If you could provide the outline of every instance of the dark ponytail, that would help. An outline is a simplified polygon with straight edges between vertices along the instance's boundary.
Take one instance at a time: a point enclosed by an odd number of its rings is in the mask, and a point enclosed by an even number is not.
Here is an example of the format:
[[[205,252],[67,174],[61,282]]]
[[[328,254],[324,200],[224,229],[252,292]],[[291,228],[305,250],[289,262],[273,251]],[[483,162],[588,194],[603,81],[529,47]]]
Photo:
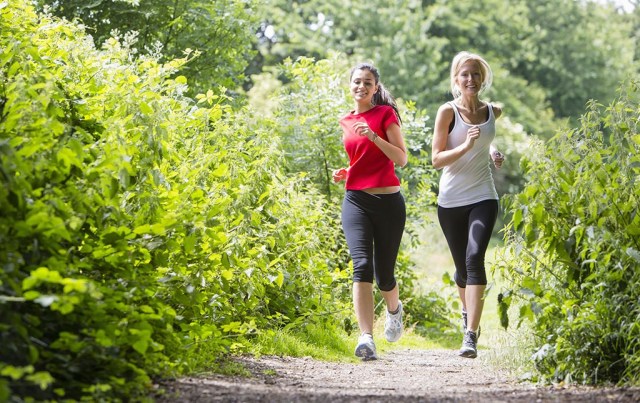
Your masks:
[[[372,102],[375,105],[386,105],[391,106],[394,110],[397,116],[399,121],[402,122],[396,102],[394,98],[391,94],[383,85],[380,81],[380,76],[378,71],[376,67],[369,63],[359,63],[351,70],[350,81],[355,70],[367,70],[371,72],[374,76],[376,84],[378,87],[378,91],[373,95]]]

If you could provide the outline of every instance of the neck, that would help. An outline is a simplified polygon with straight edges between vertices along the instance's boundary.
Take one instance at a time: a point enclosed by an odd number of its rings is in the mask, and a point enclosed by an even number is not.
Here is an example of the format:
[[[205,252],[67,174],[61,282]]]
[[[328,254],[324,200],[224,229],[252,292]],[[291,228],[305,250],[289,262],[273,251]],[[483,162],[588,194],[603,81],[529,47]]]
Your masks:
[[[477,96],[473,97],[466,97],[462,96],[458,101],[459,105],[473,113],[475,112],[482,107],[482,103]]]
[[[364,104],[356,103],[354,111],[357,114],[363,113],[373,108],[376,105],[374,105],[370,103]]]

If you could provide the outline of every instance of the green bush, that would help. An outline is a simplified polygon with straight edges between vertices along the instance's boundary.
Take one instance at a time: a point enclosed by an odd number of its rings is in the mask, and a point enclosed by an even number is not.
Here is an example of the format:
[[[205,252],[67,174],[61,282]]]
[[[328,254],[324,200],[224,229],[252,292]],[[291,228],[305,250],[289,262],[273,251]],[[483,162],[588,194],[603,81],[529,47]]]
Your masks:
[[[162,64],[150,57],[135,57],[127,38],[109,39],[100,51],[78,25],[36,13],[18,0],[0,3],[0,263],[0,401],[7,398],[127,400],[147,393],[153,379],[192,370],[230,351],[241,350],[248,337],[267,329],[282,326],[304,317],[332,326],[341,322],[342,316],[322,313],[344,311],[345,262],[330,246],[341,232],[322,198],[305,188],[297,176],[286,176],[281,169],[279,143],[247,110],[231,110],[225,97],[209,92],[192,99],[185,97],[188,80],[177,72],[192,56]]]
[[[640,384],[640,216],[637,209],[640,204],[640,136],[638,129],[637,83],[632,82],[618,100],[606,108],[595,103],[590,104],[579,128],[558,133],[544,148],[530,154],[523,162],[528,181],[524,191],[510,199],[511,221],[507,228],[508,256],[502,263],[502,271],[511,281],[511,288],[499,295],[504,325],[508,320],[505,309],[516,300],[521,304],[520,319],[531,318],[537,339],[533,359],[541,377],[547,380],[594,384],[603,383]]]

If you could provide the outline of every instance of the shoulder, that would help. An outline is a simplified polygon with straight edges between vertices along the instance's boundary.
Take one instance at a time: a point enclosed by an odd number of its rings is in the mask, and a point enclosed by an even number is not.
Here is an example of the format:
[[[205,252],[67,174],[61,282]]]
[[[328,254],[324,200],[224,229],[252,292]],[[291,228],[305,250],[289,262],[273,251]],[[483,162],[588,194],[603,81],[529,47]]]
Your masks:
[[[353,117],[353,112],[355,111],[350,111],[346,113],[345,113],[339,117],[339,121],[342,122],[348,120]]]
[[[378,105],[374,108],[376,108],[376,113],[382,121],[386,122],[390,121],[394,121],[399,124],[399,117],[393,107],[389,105]]]
[[[395,112],[392,106],[388,105],[376,105],[375,108],[376,108],[376,112],[380,114],[387,114],[392,112],[395,113]]]
[[[491,105],[492,110],[493,108],[493,113],[496,119],[500,117],[502,114],[502,107],[492,103],[488,103],[488,105]]]
[[[450,120],[452,119],[454,115],[454,110],[452,104],[448,102],[443,104],[439,107],[437,112],[437,116]]]

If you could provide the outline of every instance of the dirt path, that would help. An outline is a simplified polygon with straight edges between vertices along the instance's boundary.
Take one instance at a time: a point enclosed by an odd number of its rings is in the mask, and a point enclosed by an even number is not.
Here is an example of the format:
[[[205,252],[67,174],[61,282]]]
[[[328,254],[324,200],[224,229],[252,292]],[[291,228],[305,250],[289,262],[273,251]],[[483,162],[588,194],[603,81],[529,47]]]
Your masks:
[[[459,358],[453,350],[412,350],[406,349],[393,351],[382,355],[377,361],[354,363],[329,363],[306,358],[263,357],[259,359],[245,358],[239,360],[254,374],[251,378],[212,376],[204,378],[187,378],[162,385],[167,392],[158,402],[382,402],[592,402],[640,402],[640,388],[585,388],[539,387],[529,384],[519,383],[491,367],[480,357],[476,360]]]

